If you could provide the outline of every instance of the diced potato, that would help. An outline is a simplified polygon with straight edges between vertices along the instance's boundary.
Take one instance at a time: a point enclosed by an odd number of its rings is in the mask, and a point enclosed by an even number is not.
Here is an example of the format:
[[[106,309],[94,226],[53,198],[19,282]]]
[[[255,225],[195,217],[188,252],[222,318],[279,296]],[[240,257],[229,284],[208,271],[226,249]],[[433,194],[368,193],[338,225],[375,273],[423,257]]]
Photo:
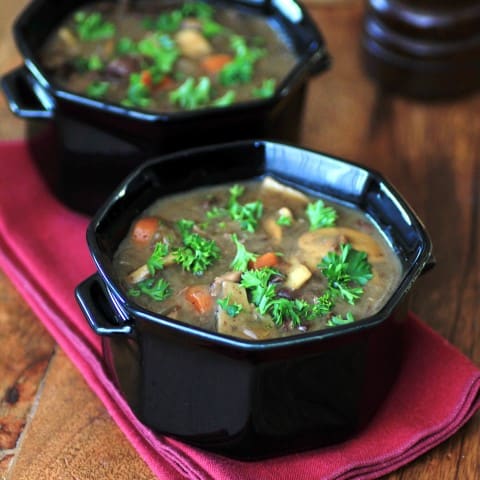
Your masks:
[[[212,51],[212,47],[208,41],[198,30],[192,29],[182,29],[175,35],[175,39],[178,44],[183,55],[193,59],[200,58],[211,53]]]
[[[261,190],[263,194],[274,193],[280,194],[290,198],[298,201],[304,204],[308,204],[309,200],[307,196],[301,192],[295,189],[282,184],[270,177],[265,177],[262,183]]]
[[[251,311],[251,306],[248,300],[247,293],[245,288],[239,284],[228,280],[222,281],[222,298],[228,297],[230,303],[234,304],[238,304],[242,306],[243,310]]]
[[[285,282],[285,286],[293,290],[298,290],[311,278],[312,274],[310,270],[306,266],[301,263],[294,262],[289,268],[287,272],[287,277]]]

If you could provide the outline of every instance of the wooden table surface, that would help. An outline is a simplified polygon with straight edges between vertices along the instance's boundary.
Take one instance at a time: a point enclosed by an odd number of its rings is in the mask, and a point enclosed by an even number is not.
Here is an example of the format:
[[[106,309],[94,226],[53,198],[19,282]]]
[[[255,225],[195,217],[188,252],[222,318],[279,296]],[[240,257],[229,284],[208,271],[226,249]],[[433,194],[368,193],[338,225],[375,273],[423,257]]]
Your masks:
[[[328,1],[309,0],[308,7],[324,33],[334,62],[330,71],[311,80],[304,121],[302,144],[359,162],[379,170],[395,184],[424,221],[432,236],[438,263],[433,271],[419,280],[411,299],[411,307],[432,327],[480,366],[480,95],[436,103],[423,103],[381,93],[363,73],[358,47],[364,4],[361,0]],[[153,479],[153,475],[114,423],[66,356],[50,337],[5,276],[0,271],[0,340],[1,344],[0,373],[0,478],[11,480],[34,479]],[[412,463],[385,478],[391,479],[449,479],[474,480],[480,478],[480,416],[478,412],[471,421],[450,439]],[[22,62],[11,39],[11,22],[28,0],[2,0],[0,20],[0,75]],[[0,102],[0,139],[24,138],[24,122],[11,115],[1,95]]]

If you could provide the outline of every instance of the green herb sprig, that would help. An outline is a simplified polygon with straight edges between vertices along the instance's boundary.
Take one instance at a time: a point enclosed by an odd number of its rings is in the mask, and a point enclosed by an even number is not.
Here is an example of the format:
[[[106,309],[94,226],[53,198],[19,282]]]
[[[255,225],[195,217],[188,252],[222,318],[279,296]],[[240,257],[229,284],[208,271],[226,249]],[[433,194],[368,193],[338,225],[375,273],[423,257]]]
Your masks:
[[[115,25],[111,22],[105,21],[101,13],[95,12],[89,14],[83,11],[79,11],[74,15],[75,31],[80,39],[86,41],[94,41],[103,40],[111,38],[115,35],[116,29]]]
[[[326,206],[323,201],[319,199],[316,202],[307,204],[306,213],[307,217],[310,223],[310,231],[317,229],[335,226],[338,214],[334,208]]]
[[[373,277],[371,265],[368,262],[366,253],[353,249],[352,244],[342,244],[340,247],[340,253],[330,252],[322,259],[318,266],[329,283],[329,289],[333,297],[341,297],[352,305],[363,293],[363,286]]]
[[[140,282],[136,286],[129,289],[128,294],[133,297],[137,297],[144,294],[159,302],[163,301],[168,298],[172,294],[170,286],[168,282],[162,278],[158,279],[153,278],[149,278]]]
[[[194,222],[189,220],[182,220],[177,223],[182,237],[183,246],[177,248],[172,251],[173,257],[175,262],[182,266],[185,270],[197,275],[202,275],[211,264],[220,257],[220,249],[214,240],[210,240],[192,232]]]

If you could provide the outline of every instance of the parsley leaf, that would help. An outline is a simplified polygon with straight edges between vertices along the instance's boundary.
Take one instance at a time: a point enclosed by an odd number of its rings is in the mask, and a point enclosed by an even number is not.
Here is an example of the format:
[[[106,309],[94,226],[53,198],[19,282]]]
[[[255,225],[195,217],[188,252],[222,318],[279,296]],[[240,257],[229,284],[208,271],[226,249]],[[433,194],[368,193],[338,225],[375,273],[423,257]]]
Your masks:
[[[178,104],[179,106],[188,110],[208,105],[210,101],[211,91],[211,83],[209,77],[200,77],[196,85],[194,77],[188,77],[178,88],[170,92],[169,97],[170,101],[174,104]]]
[[[336,315],[331,317],[327,322],[327,326],[338,326],[347,324],[352,323],[355,321],[353,314],[351,312],[347,312],[347,313],[344,319],[341,315]]]
[[[137,52],[137,46],[136,44],[131,38],[127,37],[123,37],[118,40],[118,41],[115,48],[117,53],[120,55],[133,54]]]
[[[105,81],[95,81],[91,83],[90,83],[87,88],[85,94],[86,92],[86,95],[92,98],[100,99],[104,97],[108,91],[109,87],[110,87],[110,83]]]
[[[259,221],[263,213],[263,203],[259,200],[241,205],[238,201],[238,199],[244,192],[244,188],[238,185],[234,185],[230,190],[230,196],[227,207],[230,217],[234,220],[239,222],[242,229],[253,233],[256,229]]]
[[[163,33],[172,33],[178,30],[184,17],[180,10],[173,10],[173,11],[160,14],[157,18],[153,23],[154,28],[159,31]]]
[[[339,296],[352,305],[363,293],[363,286],[373,277],[371,266],[367,260],[367,254],[356,250],[349,244],[342,244],[340,247],[340,253],[330,252],[324,257],[318,266],[329,282],[329,290],[333,296]]]
[[[274,79],[267,79],[262,82],[261,86],[252,90],[252,94],[254,97],[261,98],[268,98],[274,95],[276,83]]]
[[[240,282],[243,287],[246,288],[250,296],[252,302],[257,306],[263,305],[265,307],[266,302],[275,295],[275,286],[269,282],[270,278],[275,274],[279,274],[277,270],[270,268],[263,268],[255,270],[248,270],[243,273]]]
[[[223,67],[219,73],[219,79],[223,86],[230,86],[247,83],[251,81],[254,73],[254,63],[265,55],[266,51],[263,49],[255,47],[252,48],[248,46],[245,38],[239,35],[232,35],[230,41],[230,48],[234,51],[235,55],[234,59]]]
[[[80,11],[74,14],[75,29],[80,39],[86,41],[94,41],[107,39],[111,38],[115,35],[116,29],[115,25],[111,22],[105,21],[101,13],[97,12],[91,13],[89,14],[83,11]]]
[[[181,220],[177,224],[181,234],[184,245],[175,249],[173,252],[174,261],[182,266],[185,270],[193,273],[197,275],[202,275],[205,271],[220,255],[220,249],[214,240],[209,240],[191,231],[195,222],[188,220]]]
[[[236,95],[235,91],[231,90],[229,90],[222,96],[217,98],[212,102],[212,106],[220,107],[227,106],[231,105],[235,100]]]
[[[154,63],[152,69],[163,74],[171,72],[174,64],[179,57],[180,53],[174,41],[167,34],[151,34],[141,40],[137,45],[139,53],[151,59]]]
[[[151,275],[154,275],[156,271],[162,270],[164,267],[164,260],[168,253],[168,244],[161,242],[157,242],[154,248],[153,252],[147,261],[146,264]]]
[[[140,282],[134,287],[131,288],[128,292],[129,295],[133,297],[137,297],[143,294],[148,296],[157,301],[163,301],[171,295],[171,290],[170,286],[167,281],[162,278],[155,280],[154,278],[150,278]]]
[[[186,2],[182,8],[182,12],[185,17],[194,17],[202,19],[209,19],[213,16],[214,12],[214,8],[206,2],[198,1],[194,1],[192,2]]]
[[[314,230],[320,228],[330,227],[334,226],[337,218],[337,213],[334,208],[325,206],[324,202],[320,199],[313,203],[309,203],[306,209],[306,214],[310,222],[310,230]]]
[[[243,306],[239,304],[234,303],[230,303],[230,296],[227,296],[227,297],[220,299],[217,300],[217,302],[220,306],[227,314],[228,316],[232,317],[236,317],[243,310]]]
[[[231,268],[236,271],[243,271],[247,270],[250,261],[256,261],[257,255],[248,251],[244,245],[238,239],[237,234],[232,234],[231,238],[237,249],[236,254],[233,260],[230,265]]]
[[[292,224],[292,217],[285,215],[280,215],[278,219],[276,221],[277,224],[281,226],[291,226]]]
[[[133,106],[138,107],[145,108],[149,106],[151,102],[150,89],[142,82],[140,73],[132,73],[129,78],[129,86],[127,90],[127,95],[126,99],[122,101],[122,104],[129,107]]]

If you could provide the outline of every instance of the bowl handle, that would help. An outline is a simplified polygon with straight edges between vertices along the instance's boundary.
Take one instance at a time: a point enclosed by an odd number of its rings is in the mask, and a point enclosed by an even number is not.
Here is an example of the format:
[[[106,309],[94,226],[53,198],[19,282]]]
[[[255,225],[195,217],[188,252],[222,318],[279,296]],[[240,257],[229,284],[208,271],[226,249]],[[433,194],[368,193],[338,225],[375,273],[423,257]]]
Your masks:
[[[95,333],[101,336],[131,335],[133,332],[133,325],[126,323],[120,325],[112,323],[111,319],[115,318],[115,314],[109,304],[104,293],[97,274],[94,274],[81,283],[75,290],[75,295],[78,303],[90,326]]]
[[[54,102],[45,90],[32,78],[30,73],[25,66],[21,66],[7,73],[1,80],[1,85],[8,102],[10,110],[16,115],[25,119],[52,119],[54,114]]]
[[[433,253],[431,253],[430,256],[426,262],[424,266],[422,271],[421,271],[420,275],[422,275],[428,272],[433,268],[435,267],[436,263],[436,259]]]

